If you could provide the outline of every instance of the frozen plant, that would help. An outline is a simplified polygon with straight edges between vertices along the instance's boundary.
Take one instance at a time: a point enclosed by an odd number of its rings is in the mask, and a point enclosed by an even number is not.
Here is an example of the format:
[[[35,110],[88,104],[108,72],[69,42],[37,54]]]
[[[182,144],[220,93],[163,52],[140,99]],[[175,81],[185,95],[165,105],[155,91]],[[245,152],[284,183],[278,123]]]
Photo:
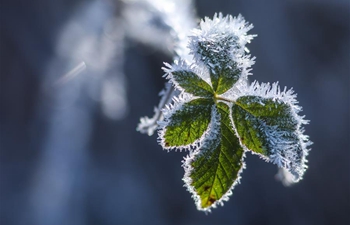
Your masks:
[[[279,174],[285,183],[296,182],[301,180],[305,171],[310,142],[308,136],[304,135],[302,125],[309,123],[304,117],[299,115],[301,109],[292,90],[285,88],[281,90],[277,83],[269,84],[254,82],[250,85],[247,79],[255,60],[248,53],[246,46],[256,35],[246,34],[253,26],[247,23],[242,16],[235,17],[229,16],[224,17],[221,13],[211,19],[207,18],[200,22],[200,27],[193,30],[188,42],[188,47],[192,60],[181,59],[175,60],[173,64],[164,63],[165,76],[173,86],[180,94],[174,97],[172,103],[166,105],[162,110],[162,120],[158,121],[159,144],[166,150],[176,149],[189,151],[183,162],[185,174],[183,179],[199,210],[208,211],[228,200],[234,186],[239,183],[241,171],[245,168],[244,158],[247,151],[257,154],[266,161],[276,164],[284,172]]]

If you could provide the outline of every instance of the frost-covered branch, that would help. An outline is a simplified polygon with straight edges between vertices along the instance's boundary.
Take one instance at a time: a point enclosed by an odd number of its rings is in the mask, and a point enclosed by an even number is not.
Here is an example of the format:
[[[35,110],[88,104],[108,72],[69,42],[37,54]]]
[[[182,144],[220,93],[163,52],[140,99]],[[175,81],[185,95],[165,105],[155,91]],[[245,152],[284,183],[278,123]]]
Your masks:
[[[162,111],[160,110],[166,106],[166,105],[170,104],[173,99],[173,97],[177,96],[179,93],[179,91],[176,91],[172,85],[168,83],[165,88],[165,89],[160,92],[159,94],[161,97],[161,99],[158,106],[154,108],[154,116],[151,118],[147,117],[143,117],[140,119],[140,123],[138,124],[137,131],[148,134],[149,136],[153,135],[154,131],[158,128],[158,123],[159,121],[163,121],[164,117]]]

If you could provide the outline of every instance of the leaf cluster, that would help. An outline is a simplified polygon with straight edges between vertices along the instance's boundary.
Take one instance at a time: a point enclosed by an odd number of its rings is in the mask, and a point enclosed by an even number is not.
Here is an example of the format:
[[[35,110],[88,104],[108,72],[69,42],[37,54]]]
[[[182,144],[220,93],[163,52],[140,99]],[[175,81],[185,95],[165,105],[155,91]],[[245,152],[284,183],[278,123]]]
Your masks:
[[[165,72],[167,77],[177,90],[183,93],[174,100],[174,104],[164,109],[164,121],[160,123],[159,137],[160,143],[164,149],[185,149],[191,151],[184,161],[185,174],[184,180],[196,203],[198,209],[207,211],[228,199],[232,192],[233,187],[239,182],[241,172],[245,166],[244,161],[245,152],[249,151],[259,155],[267,161],[272,162],[292,173],[295,182],[300,180],[306,168],[307,147],[310,143],[307,136],[304,135],[300,125],[308,123],[297,113],[302,109],[296,105],[295,95],[290,90],[281,92],[277,84],[270,85],[254,83],[250,86],[243,86],[241,81],[247,79],[247,69],[252,63],[241,66],[244,60],[251,60],[240,50],[244,48],[240,42],[245,39],[236,35],[244,35],[239,30],[247,30],[240,17],[237,32],[226,34],[220,31],[215,35],[216,27],[211,30],[209,25],[221,23],[214,18],[207,26],[202,24],[202,29],[208,29],[192,38],[192,46],[196,46],[191,51],[197,62],[189,66],[185,61],[176,62],[172,65],[166,64]],[[236,22],[230,17],[223,18],[221,14],[222,25],[226,30],[228,23]],[[212,33],[210,38],[202,37],[197,37],[204,34]],[[232,94],[235,89],[240,92]]]

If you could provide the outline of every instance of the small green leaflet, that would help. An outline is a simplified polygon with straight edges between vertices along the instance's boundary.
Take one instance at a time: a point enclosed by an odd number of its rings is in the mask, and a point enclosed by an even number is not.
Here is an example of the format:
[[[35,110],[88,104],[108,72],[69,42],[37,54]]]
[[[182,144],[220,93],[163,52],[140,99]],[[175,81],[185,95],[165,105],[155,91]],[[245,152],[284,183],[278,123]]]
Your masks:
[[[192,144],[201,137],[207,129],[210,121],[211,109],[214,103],[212,99],[198,98],[200,99],[195,99],[183,105],[182,109],[175,112],[171,115],[170,121],[165,130],[164,135],[162,139],[164,140],[163,147],[165,148],[184,147],[188,145]]]
[[[238,98],[232,108],[232,117],[241,141],[248,149],[263,156],[272,161],[278,154],[278,160],[282,160],[282,162],[274,162],[280,166],[289,169],[294,176],[297,181],[301,175],[303,164],[302,160],[303,156],[303,152],[301,146],[301,141],[298,137],[298,122],[292,112],[291,106],[277,99],[271,98],[265,98],[258,96],[243,96]]]
[[[256,96],[244,96],[239,98],[238,98],[235,104],[232,108],[232,114],[237,130],[242,142],[251,150],[257,153],[267,156],[271,153],[269,148],[269,144],[266,139],[266,134],[264,128],[267,126],[271,127],[275,126],[280,129],[284,129],[287,131],[294,131],[296,127],[297,123],[291,115],[291,109],[288,105],[271,98],[268,99]]]
[[[230,118],[230,114],[229,107],[225,104],[221,102],[217,104],[217,110],[213,112],[219,114],[218,131],[210,137],[205,140],[199,151],[194,151],[186,161],[184,166],[187,171],[184,179],[189,188],[188,188],[196,199],[198,209],[204,210],[222,201],[223,195],[230,195],[228,193],[239,176],[239,173],[243,166],[243,160],[244,150],[240,145],[239,141],[234,132]]]

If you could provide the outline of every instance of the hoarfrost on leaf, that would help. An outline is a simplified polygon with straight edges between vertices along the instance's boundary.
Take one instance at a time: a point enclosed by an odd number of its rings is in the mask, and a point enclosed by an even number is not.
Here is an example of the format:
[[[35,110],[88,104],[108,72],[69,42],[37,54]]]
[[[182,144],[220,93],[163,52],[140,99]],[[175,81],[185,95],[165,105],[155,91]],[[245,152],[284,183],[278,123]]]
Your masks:
[[[227,201],[232,193],[232,190],[235,184],[237,184],[240,178],[240,174],[244,166],[243,158],[244,154],[244,150],[240,145],[238,138],[236,136],[231,123],[229,107],[224,103],[218,103],[212,114],[212,120],[209,135],[201,141],[200,148],[190,153],[190,154],[184,161],[183,166],[185,169],[185,175],[183,179],[185,181],[187,188],[192,194],[197,206],[198,210],[208,211],[212,208],[215,208],[218,204],[223,205],[223,201]]]
[[[214,103],[212,99],[197,98],[188,102],[180,103],[176,105],[170,106],[165,110],[164,114],[165,118],[163,122],[160,123],[161,127],[162,127],[159,132],[159,137],[160,143],[163,148],[168,150],[176,148],[181,149],[191,149],[196,148],[201,138],[205,133],[207,131],[210,120],[211,109],[212,109]]]
[[[153,133],[157,118],[159,143],[166,150],[176,149],[189,151],[183,162],[185,174],[183,179],[187,188],[194,199],[198,210],[209,211],[227,200],[232,193],[233,187],[240,181],[240,174],[245,166],[244,161],[245,152],[250,151],[261,156],[264,160],[276,164],[280,169],[277,177],[286,185],[299,181],[307,168],[306,159],[311,143],[308,136],[304,134],[303,125],[308,123],[300,113],[302,109],[299,105],[293,90],[285,88],[281,90],[277,83],[269,84],[254,82],[249,86],[247,77],[251,74],[251,67],[254,63],[255,58],[250,56],[246,46],[256,35],[246,34],[253,26],[245,21],[242,16],[235,17],[229,16],[224,17],[221,13],[214,15],[213,19],[206,18],[202,20],[198,29],[194,29],[190,37],[187,51],[192,57],[181,57],[172,64],[164,63],[165,78],[169,80],[165,93],[158,108],[163,110],[157,110],[155,117],[141,119],[141,123],[138,129],[142,132]]]
[[[212,85],[217,94],[223,94],[228,90],[241,78],[246,79],[249,72],[247,68],[251,66],[254,62],[250,55],[246,55],[246,44],[250,42],[256,35],[248,35],[247,32],[254,27],[252,25],[247,23],[241,15],[237,17],[228,16],[224,17],[221,13],[215,14],[213,19],[206,18],[200,22],[200,29],[194,29],[190,40],[189,47],[196,63],[200,65],[201,64],[209,68]]]
[[[306,169],[306,157],[309,151],[308,146],[312,143],[308,141],[308,136],[304,135],[302,125],[309,123],[297,114],[302,110],[298,105],[292,90],[287,91],[286,87],[282,92],[276,82],[271,86],[268,84],[259,85],[256,81],[250,88],[248,94],[238,98],[232,108],[232,116],[241,141],[248,149],[260,155],[266,160],[275,164],[280,167],[287,169],[294,177],[294,182],[300,181]]]

